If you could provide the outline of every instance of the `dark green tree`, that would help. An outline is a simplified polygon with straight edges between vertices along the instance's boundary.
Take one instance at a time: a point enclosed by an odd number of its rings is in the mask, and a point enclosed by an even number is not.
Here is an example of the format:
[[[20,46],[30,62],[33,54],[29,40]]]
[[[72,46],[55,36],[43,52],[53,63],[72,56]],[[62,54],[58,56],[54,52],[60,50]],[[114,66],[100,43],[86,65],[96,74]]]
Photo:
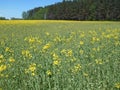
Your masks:
[[[52,20],[50,19],[57,20],[120,20],[120,0],[63,0],[63,2],[59,2],[51,5],[49,5],[45,7],[39,7],[26,11],[28,12],[23,12],[23,19],[48,19]]]
[[[0,17],[0,20],[6,20],[6,18],[4,17]]]

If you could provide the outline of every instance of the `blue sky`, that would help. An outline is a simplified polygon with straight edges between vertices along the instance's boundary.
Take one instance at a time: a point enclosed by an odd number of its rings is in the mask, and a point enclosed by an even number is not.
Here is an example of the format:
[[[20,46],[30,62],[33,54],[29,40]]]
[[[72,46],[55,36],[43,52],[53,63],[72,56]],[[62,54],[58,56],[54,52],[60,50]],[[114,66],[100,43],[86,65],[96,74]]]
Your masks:
[[[28,11],[26,10],[32,9],[36,7],[43,6],[43,7],[47,5],[53,4],[57,2],[61,2],[63,0],[1,0],[0,3],[0,16],[6,17],[7,18],[16,17],[17,18],[21,18],[22,16],[22,12],[24,11]]]

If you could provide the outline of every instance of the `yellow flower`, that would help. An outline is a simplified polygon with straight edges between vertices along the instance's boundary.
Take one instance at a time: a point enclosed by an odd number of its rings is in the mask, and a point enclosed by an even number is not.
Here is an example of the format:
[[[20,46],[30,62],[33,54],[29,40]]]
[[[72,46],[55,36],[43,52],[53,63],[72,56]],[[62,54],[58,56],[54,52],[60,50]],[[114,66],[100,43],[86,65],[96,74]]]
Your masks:
[[[92,41],[96,41],[96,37],[92,37]]]
[[[87,73],[83,73],[84,76],[87,77],[88,77],[88,74]]]
[[[85,43],[82,41],[80,41],[80,45],[83,45]]]
[[[61,40],[61,38],[57,36],[58,37],[54,38],[55,43],[56,42],[60,42]]]
[[[81,66],[82,65],[78,64],[75,66],[74,67],[76,70],[80,70],[81,68]]]
[[[44,33],[48,36],[50,35],[48,32]]]
[[[29,70],[27,69],[25,69],[25,73],[29,73]]]
[[[93,37],[92,37],[92,39],[91,43],[93,43],[101,40],[99,39],[101,38]]]
[[[9,62],[15,62],[15,59],[12,57],[10,57],[9,60]]]
[[[64,48],[62,51],[61,49],[61,54],[65,54],[66,57],[72,56],[73,52],[71,49],[65,50]]]
[[[36,64],[34,63],[30,65],[29,68],[30,71],[33,72],[36,70]]]
[[[7,52],[11,49],[9,47],[6,47],[5,52]]]
[[[0,68],[0,72],[4,71],[5,69],[6,71],[7,66],[5,65],[1,65]]]
[[[22,55],[26,56],[24,57],[32,58],[32,56],[29,50],[22,50]]]
[[[72,70],[73,73],[75,73],[81,70],[81,66],[82,65],[78,64],[77,65],[76,64]]]
[[[5,75],[6,79],[9,75]]]
[[[97,51],[97,49],[96,48],[92,48],[93,51]]]
[[[35,73],[33,71],[31,75],[34,76],[35,76]]]
[[[35,37],[31,36],[29,37],[25,37],[24,41],[27,41],[29,43],[40,43],[41,45],[41,39],[40,41],[39,37]]]
[[[103,63],[102,59],[97,59],[95,60],[96,64],[103,64]]]
[[[50,44],[49,42],[48,44],[46,44],[43,48],[43,50],[45,50],[49,49],[51,45]]]
[[[64,49],[60,51],[62,52],[60,53],[65,54],[66,52],[66,50]]]
[[[52,72],[49,70],[47,70],[46,73],[48,76],[52,75]]]
[[[25,69],[25,74],[29,73],[33,76],[35,76],[36,66],[36,65],[37,64],[33,63],[31,64],[30,64],[28,69]]]
[[[100,39],[98,38],[96,38],[96,41],[100,41]]]
[[[35,42],[35,38],[29,38],[29,43],[34,43]]]
[[[80,33],[80,36],[81,38],[86,36],[85,35],[83,32],[81,35]]]
[[[0,77],[4,77],[4,74],[0,74]]]
[[[53,56],[53,60],[57,60],[59,58],[57,54],[54,53]]]
[[[68,56],[72,56],[72,50],[68,50],[67,55]]]
[[[76,60],[76,58],[74,57],[70,60],[73,62],[77,61]]]
[[[116,83],[115,86],[116,88],[120,89],[120,83]]]
[[[107,36],[106,34],[106,38],[108,38],[108,39],[112,37],[108,34]]]
[[[28,50],[23,50],[22,53],[22,55],[26,55],[30,53],[29,52]]]
[[[29,67],[29,70],[33,72],[34,71],[36,70],[36,67]]]
[[[15,52],[13,50],[8,47],[6,47],[5,50],[5,52],[12,52],[10,53]]]
[[[59,60],[55,60],[54,62],[53,60],[53,65],[59,65],[60,63],[60,61]]]
[[[0,55],[0,59],[3,59],[3,55],[1,53]]]

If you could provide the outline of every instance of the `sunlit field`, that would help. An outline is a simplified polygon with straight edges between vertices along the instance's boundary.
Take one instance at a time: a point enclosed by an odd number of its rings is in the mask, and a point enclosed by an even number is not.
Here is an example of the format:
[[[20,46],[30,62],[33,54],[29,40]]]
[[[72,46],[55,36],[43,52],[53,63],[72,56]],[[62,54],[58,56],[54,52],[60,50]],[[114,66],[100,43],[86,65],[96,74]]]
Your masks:
[[[66,21],[26,21],[0,21],[0,90],[119,90],[120,88],[120,22],[96,21]]]

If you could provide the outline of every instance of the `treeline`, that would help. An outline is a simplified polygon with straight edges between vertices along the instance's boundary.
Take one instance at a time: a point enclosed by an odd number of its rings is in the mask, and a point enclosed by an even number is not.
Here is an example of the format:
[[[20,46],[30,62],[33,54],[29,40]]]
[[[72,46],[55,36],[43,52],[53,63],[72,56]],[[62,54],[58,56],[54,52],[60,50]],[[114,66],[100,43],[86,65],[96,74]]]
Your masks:
[[[9,19],[5,18],[7,17],[1,17],[0,15],[0,20],[24,20],[22,18],[18,18],[12,17]]]
[[[23,19],[28,19],[32,20],[36,19],[40,19],[57,20],[120,20],[120,0],[62,0],[64,1],[55,4],[44,7],[40,7],[29,10],[27,12],[23,12],[22,15]]]
[[[0,17],[0,20],[8,20],[4,17]]]

